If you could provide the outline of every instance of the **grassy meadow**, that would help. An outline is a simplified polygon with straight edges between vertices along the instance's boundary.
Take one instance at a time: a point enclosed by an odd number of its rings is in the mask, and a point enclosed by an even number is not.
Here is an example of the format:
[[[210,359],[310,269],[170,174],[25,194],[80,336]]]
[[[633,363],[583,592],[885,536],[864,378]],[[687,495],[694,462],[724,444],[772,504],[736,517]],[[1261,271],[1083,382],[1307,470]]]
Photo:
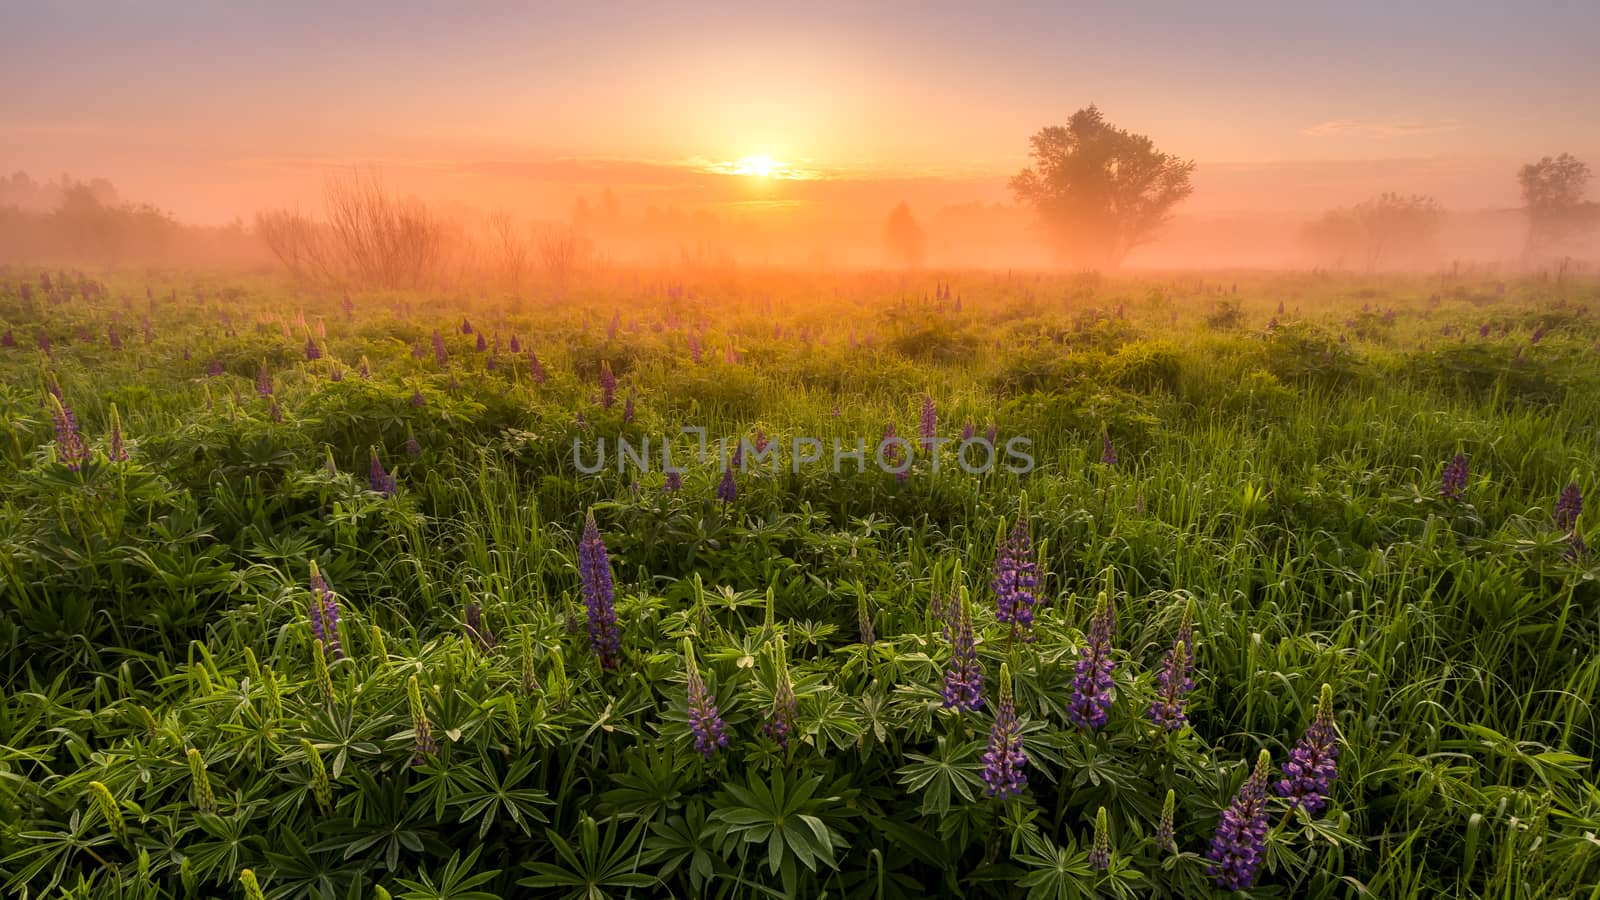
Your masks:
[[[1025,274],[598,271],[564,286],[344,294],[255,277],[9,269],[0,284],[0,895],[23,898],[1227,897],[1220,855],[1251,856],[1255,898],[1600,897],[1600,815],[1594,699],[1600,680],[1600,553],[1587,550],[1600,439],[1600,284],[1590,278],[1222,273],[1117,278]],[[1031,471],[964,471],[956,444],[968,434],[1028,442]],[[1283,766],[1332,753],[1338,774],[1308,803]],[[1219,845],[1219,824],[1241,805],[1267,829],[1247,852]],[[911,452],[903,476],[880,470],[871,451],[891,428]],[[718,439],[777,449],[778,467],[747,451],[726,474]],[[616,465],[617,437],[652,445],[650,466]],[[833,439],[868,443],[866,465],[833,466]],[[1306,748],[1326,684],[1333,737]],[[819,440],[821,461],[792,466],[795,438]],[[658,462],[664,435],[686,471],[670,480]],[[590,462],[602,437],[612,452],[601,472],[579,471]]]

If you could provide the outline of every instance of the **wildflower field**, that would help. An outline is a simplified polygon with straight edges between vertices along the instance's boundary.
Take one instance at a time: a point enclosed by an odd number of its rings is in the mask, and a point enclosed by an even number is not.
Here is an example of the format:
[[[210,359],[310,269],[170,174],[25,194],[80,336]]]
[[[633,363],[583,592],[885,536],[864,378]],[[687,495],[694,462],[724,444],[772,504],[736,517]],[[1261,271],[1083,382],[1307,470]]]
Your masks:
[[[1115,279],[1025,274],[671,273],[616,270],[518,295],[479,286],[400,294],[310,290],[262,278],[12,269],[0,285],[0,896],[24,898],[965,897],[1595,897],[1600,875],[1594,698],[1600,678],[1600,561],[1586,546],[1600,437],[1600,284],[1580,277],[1201,275]]]

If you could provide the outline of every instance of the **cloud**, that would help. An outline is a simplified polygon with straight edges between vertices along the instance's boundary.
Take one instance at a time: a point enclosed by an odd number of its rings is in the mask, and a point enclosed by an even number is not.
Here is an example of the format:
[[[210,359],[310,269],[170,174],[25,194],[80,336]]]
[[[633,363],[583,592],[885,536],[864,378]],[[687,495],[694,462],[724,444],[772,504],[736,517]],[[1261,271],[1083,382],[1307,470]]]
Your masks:
[[[1303,128],[1301,132],[1305,136],[1318,137],[1356,136],[1382,138],[1407,137],[1453,131],[1461,128],[1461,123],[1454,119],[1443,119],[1431,121],[1333,119]]]

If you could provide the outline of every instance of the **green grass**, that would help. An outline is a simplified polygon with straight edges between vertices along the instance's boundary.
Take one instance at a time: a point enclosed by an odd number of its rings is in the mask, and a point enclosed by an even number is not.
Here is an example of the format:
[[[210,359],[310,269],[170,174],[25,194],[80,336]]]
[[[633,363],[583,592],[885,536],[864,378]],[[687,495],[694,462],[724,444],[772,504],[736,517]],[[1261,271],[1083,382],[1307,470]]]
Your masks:
[[[933,276],[602,272],[553,301],[483,291],[342,297],[244,277],[102,274],[103,294],[40,287],[38,272],[0,276],[0,411],[0,885],[7,896],[243,896],[238,873],[251,868],[268,897],[701,896],[1214,897],[1204,856],[1219,818],[1262,748],[1280,765],[1331,684],[1342,753],[1329,809],[1312,818],[1272,796],[1267,854],[1254,895],[1290,897],[1595,897],[1600,876],[1594,709],[1600,661],[1596,554],[1573,560],[1551,514],[1567,483],[1593,494],[1600,433],[1600,288],[1594,282],[1239,274],[1124,280],[973,273]],[[674,434],[689,424],[716,436],[878,440],[888,423],[914,440],[925,395],[951,437],[966,423],[1031,440],[1035,471],[973,475],[919,455],[908,478],[821,465],[739,476],[736,502],[716,502],[717,462],[693,463],[674,493],[659,472],[578,474],[572,440]],[[1043,583],[1032,642],[1009,641],[988,586],[999,534],[1024,496]],[[1116,698],[1106,727],[1079,730],[1064,715],[1088,617],[1102,589],[1116,608]],[[592,508],[610,552],[624,652],[618,671],[602,672],[590,650],[578,575],[577,538]],[[948,644],[929,604],[962,588],[975,609],[986,706],[964,715],[940,708]],[[987,799],[980,776],[1002,662],[1014,673],[1030,782],[1019,800]],[[1194,615],[1198,658],[1189,729],[1166,735],[1147,722],[1157,671],[1187,608]],[[695,753],[687,717],[683,638],[720,706],[731,742],[708,760]],[[339,595],[343,648],[321,687],[306,608],[312,560]],[[57,462],[48,395],[56,384],[95,456],[79,473]],[[786,750],[762,731],[785,671],[800,702],[797,734]],[[1458,451],[1471,459],[1465,498],[1439,499],[1441,468]],[[439,751],[414,766],[413,676]],[[393,499],[367,489],[367,460],[374,447],[400,484]],[[1113,864],[1089,868],[1094,819],[1106,809]],[[1176,791],[1176,854],[1154,841],[1167,789]],[[105,459],[113,403],[132,449],[127,463]],[[498,643],[485,651],[464,628],[467,605],[477,604]],[[202,808],[187,750],[198,749],[217,808]],[[602,409],[597,378],[603,361],[619,375],[617,405]],[[264,361],[282,421],[254,391]],[[94,781],[116,800],[122,825],[95,798]],[[1102,434],[1116,442],[1119,464],[1100,464]],[[499,349],[478,353],[464,316]]]

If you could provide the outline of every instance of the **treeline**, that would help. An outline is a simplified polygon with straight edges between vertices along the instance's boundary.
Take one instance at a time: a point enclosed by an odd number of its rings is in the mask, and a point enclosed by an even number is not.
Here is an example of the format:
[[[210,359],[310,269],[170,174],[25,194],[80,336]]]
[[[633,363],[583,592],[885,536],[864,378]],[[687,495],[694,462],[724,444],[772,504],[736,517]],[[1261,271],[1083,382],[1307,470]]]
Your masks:
[[[39,181],[22,171],[0,178],[0,262],[60,265],[122,266],[135,265],[174,267],[196,266],[236,268],[260,265],[268,260],[242,223],[221,227],[186,225],[152,204],[122,201],[113,185],[103,179],[80,180],[64,175],[51,181]]]

